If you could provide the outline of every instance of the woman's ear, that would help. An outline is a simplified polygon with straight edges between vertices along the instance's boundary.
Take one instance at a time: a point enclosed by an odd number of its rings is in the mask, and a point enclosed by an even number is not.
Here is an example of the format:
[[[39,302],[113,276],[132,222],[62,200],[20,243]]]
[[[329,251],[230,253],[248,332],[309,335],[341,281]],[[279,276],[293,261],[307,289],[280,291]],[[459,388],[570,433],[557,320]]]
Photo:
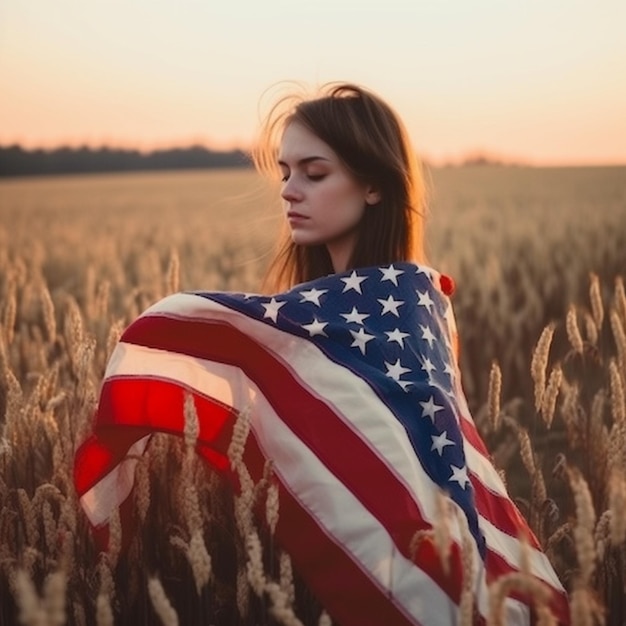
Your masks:
[[[379,203],[381,199],[381,195],[378,189],[370,186],[366,190],[365,201],[367,205],[371,206],[375,205]]]

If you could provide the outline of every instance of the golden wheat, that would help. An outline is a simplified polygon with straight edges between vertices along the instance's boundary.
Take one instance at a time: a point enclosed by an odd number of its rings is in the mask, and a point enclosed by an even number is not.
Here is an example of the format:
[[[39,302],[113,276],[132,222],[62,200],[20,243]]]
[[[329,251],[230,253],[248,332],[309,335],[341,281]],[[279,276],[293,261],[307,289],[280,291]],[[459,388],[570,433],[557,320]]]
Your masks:
[[[202,174],[171,177],[69,179],[0,188],[0,317],[0,613],[0,623],[113,624],[144,608],[166,623],[209,623],[222,610],[233,625],[275,621],[329,626],[330,617],[312,601],[291,568],[289,554],[274,551],[273,531],[280,518],[278,491],[270,463],[256,484],[243,461],[252,418],[247,411],[240,413],[228,454],[241,489],[234,497],[192,451],[198,435],[194,406],[185,403],[185,442],[156,433],[136,466],[135,510],[139,526],[132,537],[121,537],[118,513],[113,516],[108,550],[99,552],[77,502],[71,475],[73,453],[88,434],[103,370],[126,325],[159,297],[185,288],[254,290],[259,284],[279,219],[278,211],[258,212],[262,197],[242,194],[240,188],[257,189],[254,176],[228,172],[219,179]],[[491,417],[487,441],[505,478],[571,595],[573,614],[578,623],[602,623],[603,615],[619,620],[626,560],[624,520],[626,337],[626,300],[621,272],[626,265],[622,233],[626,208],[609,199],[583,221],[567,219],[573,201],[563,199],[572,182],[564,173],[476,170],[436,172],[438,193],[429,238],[435,264],[454,276],[460,287],[454,301],[460,327],[463,378],[471,406]],[[536,593],[539,622],[550,624],[550,615],[527,575],[494,586],[496,624],[503,597],[516,588]],[[513,194],[529,188],[530,176],[553,178],[543,187],[547,200],[524,203],[525,218],[514,220]],[[449,512],[442,503],[441,522],[416,539],[434,541],[446,568],[450,546]],[[578,173],[595,190],[615,183],[610,170]],[[19,198],[40,188],[47,207],[16,210]],[[112,181],[137,208],[132,215],[107,192]],[[464,588],[460,620],[471,624],[472,593]],[[473,211],[460,211],[453,190],[476,205]],[[167,196],[175,181],[181,198],[176,212]],[[497,208],[484,195],[486,187],[501,193]],[[607,281],[615,281],[611,301],[602,293]],[[128,539],[133,559],[122,558],[122,546]],[[464,568],[475,567],[466,543]],[[550,474],[558,450],[560,471]],[[105,211],[93,199],[107,196]],[[562,487],[564,478],[574,486],[571,493]],[[578,301],[586,284],[588,303]],[[265,506],[263,526],[256,510]],[[138,623],[148,623],[149,616],[139,614]]]

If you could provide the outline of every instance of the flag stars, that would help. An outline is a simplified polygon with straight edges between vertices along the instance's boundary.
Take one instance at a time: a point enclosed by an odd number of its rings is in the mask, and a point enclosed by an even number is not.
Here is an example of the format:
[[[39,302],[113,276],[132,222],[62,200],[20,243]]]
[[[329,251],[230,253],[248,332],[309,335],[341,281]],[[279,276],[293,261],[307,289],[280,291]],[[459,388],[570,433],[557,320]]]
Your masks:
[[[270,318],[275,324],[276,322],[279,309],[287,303],[284,301],[277,301],[273,296],[269,303],[262,303],[262,305],[265,309],[265,313],[263,314],[263,318]]]
[[[314,321],[308,324],[303,324],[302,327],[308,331],[311,338],[312,337],[318,335],[322,336],[327,337],[326,332],[325,334],[324,329],[327,324],[327,322],[320,321],[316,318],[314,318]]]
[[[320,290],[316,288],[309,290],[305,290],[298,293],[302,296],[301,303],[310,302],[320,307],[320,297],[325,294],[329,290],[325,289]]]
[[[403,274],[404,272],[403,270],[399,270],[394,268],[393,264],[386,268],[379,268],[383,275],[380,282],[388,280],[392,282],[396,286],[398,286],[397,277]]]
[[[435,420],[435,416],[437,412],[443,410],[444,407],[436,404],[434,401],[434,397],[432,395],[427,402],[420,402],[422,409],[422,417],[429,417],[434,424]]]
[[[366,333],[364,329],[360,328],[358,332],[350,330],[353,340],[351,347],[358,347],[364,356],[366,352],[366,344],[374,338],[374,336]]]
[[[340,315],[347,321],[345,322],[350,322],[362,325],[364,320],[371,315],[364,313],[359,313],[356,307],[353,307],[351,312],[342,314]]]
[[[467,467],[457,467],[453,465],[449,465],[452,472],[451,477],[447,480],[450,482],[457,482],[464,490],[469,481],[467,474]]]
[[[348,278],[340,278],[345,284],[342,294],[352,289],[362,295],[361,283],[367,279],[367,277],[362,277],[357,275],[354,269],[351,274]]]
[[[422,339],[426,340],[429,344],[429,348],[432,349],[433,347],[433,343],[436,339],[431,330],[429,326],[424,326],[420,324],[420,328],[422,332]]]
[[[383,308],[381,312],[381,316],[387,313],[391,313],[397,317],[399,317],[398,308],[404,304],[404,301],[399,300],[395,300],[390,294],[387,299],[377,299]]]
[[[447,431],[445,431],[439,435],[435,435],[431,436],[432,444],[431,451],[436,450],[441,457],[445,447],[451,445],[455,445],[455,443],[447,438]]]
[[[392,331],[384,331],[388,337],[387,341],[389,342],[396,341],[404,350],[404,339],[410,335],[407,333],[402,332],[397,328]]]
[[[402,374],[406,373],[411,371],[410,368],[406,368],[402,366],[398,358],[394,364],[384,362],[387,369],[386,375],[391,378],[393,378],[396,382],[400,382],[400,378]]]
[[[434,371],[438,371],[436,367],[432,362],[429,357],[424,357],[421,369],[426,372],[430,380],[431,377],[431,373]]]
[[[418,306],[423,306],[427,308],[430,314],[432,312],[432,308],[434,304],[427,290],[423,293],[418,290],[416,290],[418,297]]]

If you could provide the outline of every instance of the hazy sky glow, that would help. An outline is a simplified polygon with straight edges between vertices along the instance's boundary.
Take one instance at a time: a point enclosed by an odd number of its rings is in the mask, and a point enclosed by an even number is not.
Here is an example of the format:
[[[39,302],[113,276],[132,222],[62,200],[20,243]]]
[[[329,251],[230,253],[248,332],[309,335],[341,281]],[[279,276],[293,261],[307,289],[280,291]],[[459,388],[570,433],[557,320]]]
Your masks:
[[[362,83],[388,100],[402,116],[418,151],[435,161],[457,158],[472,151],[541,164],[626,164],[626,2],[620,0],[581,1],[577,0],[319,0],[303,2],[276,0],[88,0],[1,0],[0,5],[0,145],[18,142],[29,147],[84,144],[150,148],[199,143],[218,148],[249,145],[258,125],[258,110],[263,92],[277,81],[292,79],[313,86],[333,79]]]

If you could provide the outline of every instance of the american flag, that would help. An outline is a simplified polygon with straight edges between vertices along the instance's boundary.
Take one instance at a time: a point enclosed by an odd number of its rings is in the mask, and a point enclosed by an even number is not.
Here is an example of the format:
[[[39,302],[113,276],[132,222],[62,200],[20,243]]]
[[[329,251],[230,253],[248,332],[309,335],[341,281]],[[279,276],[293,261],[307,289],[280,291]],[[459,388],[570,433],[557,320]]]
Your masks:
[[[272,296],[218,292],[178,293],[156,303],[127,328],[111,358],[103,381],[93,434],[78,450],[75,461],[75,482],[82,506],[94,528],[105,532],[113,510],[129,505],[136,462],[155,430],[183,435],[183,395],[192,392],[199,421],[198,451],[215,467],[228,473],[227,447],[238,413],[248,410],[252,429],[244,458],[254,478],[260,476],[265,460],[270,458],[279,487],[280,513],[275,537],[290,554],[297,570],[334,620],[344,626],[457,624],[464,575],[461,563],[462,524],[471,537],[472,581],[476,622],[482,624],[489,612],[488,587],[502,575],[520,570],[526,558],[532,575],[550,591],[550,608],[561,623],[569,623],[568,599],[545,554],[509,497],[471,418],[462,390],[456,354],[456,331],[450,299],[441,291],[443,277],[433,269],[409,262],[333,274]],[[452,506],[450,572],[444,567],[432,543],[424,540],[414,552],[410,544],[416,533],[431,530],[440,517],[437,493],[447,492]],[[506,600],[506,624],[531,624],[530,599],[519,594]]]

